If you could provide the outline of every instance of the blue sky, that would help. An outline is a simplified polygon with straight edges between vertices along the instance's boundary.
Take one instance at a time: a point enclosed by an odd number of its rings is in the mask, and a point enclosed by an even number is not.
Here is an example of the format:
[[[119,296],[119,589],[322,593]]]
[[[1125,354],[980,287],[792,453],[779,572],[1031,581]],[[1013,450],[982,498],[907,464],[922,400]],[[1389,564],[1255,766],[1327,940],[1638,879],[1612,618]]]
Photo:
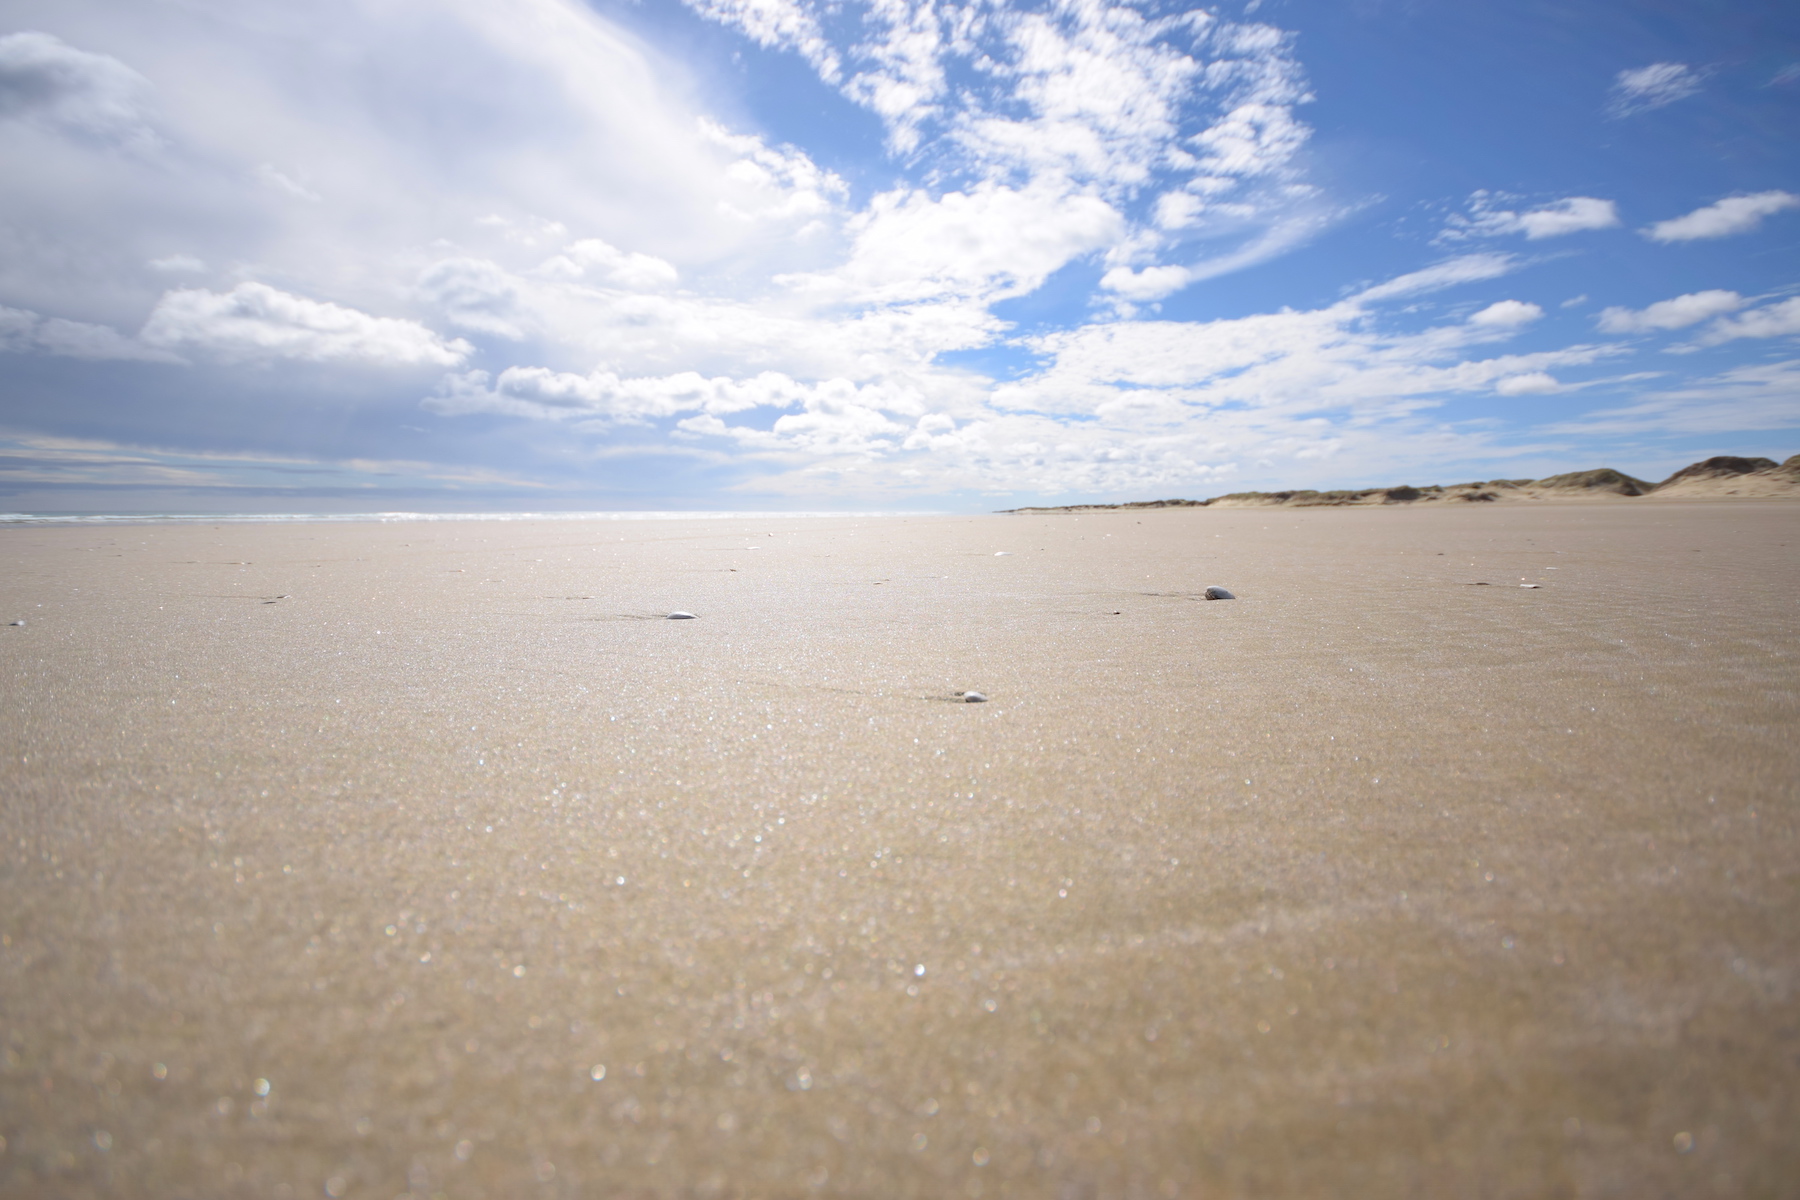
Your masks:
[[[1274,0],[1224,5],[784,0],[0,0],[0,510],[983,509],[1025,503],[1211,495],[1250,488],[1450,482],[1610,465],[1653,479],[1711,453],[1790,455],[1800,434],[1800,13],[1780,3],[1457,3],[1446,0]]]

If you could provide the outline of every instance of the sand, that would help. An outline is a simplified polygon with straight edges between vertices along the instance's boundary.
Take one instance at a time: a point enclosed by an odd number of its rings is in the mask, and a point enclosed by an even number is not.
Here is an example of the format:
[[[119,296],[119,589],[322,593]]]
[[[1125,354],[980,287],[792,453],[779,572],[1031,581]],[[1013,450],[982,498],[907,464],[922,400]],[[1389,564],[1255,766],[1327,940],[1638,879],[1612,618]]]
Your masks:
[[[1739,503],[1135,512],[973,518],[107,527],[0,529],[0,623],[0,742],[0,1195],[75,1197],[1670,1197],[1791,1195],[1800,1173],[1800,820],[1800,505]]]

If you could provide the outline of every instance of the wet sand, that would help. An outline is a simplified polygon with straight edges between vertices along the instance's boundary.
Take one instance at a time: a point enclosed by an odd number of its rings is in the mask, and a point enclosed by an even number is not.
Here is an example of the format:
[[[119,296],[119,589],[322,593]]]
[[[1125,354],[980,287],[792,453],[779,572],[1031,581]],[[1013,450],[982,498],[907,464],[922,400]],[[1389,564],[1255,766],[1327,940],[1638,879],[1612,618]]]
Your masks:
[[[0,1195],[76,1197],[1790,1197],[1800,1173],[1800,820],[1800,503],[1749,501],[1420,510],[1177,511],[869,520],[0,529],[0,624],[0,733]]]

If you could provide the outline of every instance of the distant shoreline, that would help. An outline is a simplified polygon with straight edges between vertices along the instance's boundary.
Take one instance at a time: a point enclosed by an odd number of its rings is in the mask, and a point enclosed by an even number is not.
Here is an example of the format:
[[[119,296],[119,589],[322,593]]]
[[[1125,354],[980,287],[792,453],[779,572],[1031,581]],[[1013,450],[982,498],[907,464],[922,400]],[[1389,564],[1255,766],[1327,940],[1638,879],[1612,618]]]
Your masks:
[[[0,512],[0,528],[81,525],[155,524],[354,523],[573,521],[631,521],[749,519],[788,520],[948,515],[942,512],[922,510],[884,511],[623,510],[596,511],[462,512],[260,513],[42,513]]]
[[[1030,506],[1000,511],[1008,514],[1204,507],[1363,507],[1442,502],[1466,503],[1655,496],[1666,498],[1800,498],[1800,457],[1800,453],[1778,463],[1771,459],[1718,456],[1689,465],[1659,483],[1650,483],[1607,467],[1535,479],[1504,479],[1419,487],[1408,485],[1322,491],[1312,489],[1232,493],[1204,500],[1180,499],[1057,506]]]

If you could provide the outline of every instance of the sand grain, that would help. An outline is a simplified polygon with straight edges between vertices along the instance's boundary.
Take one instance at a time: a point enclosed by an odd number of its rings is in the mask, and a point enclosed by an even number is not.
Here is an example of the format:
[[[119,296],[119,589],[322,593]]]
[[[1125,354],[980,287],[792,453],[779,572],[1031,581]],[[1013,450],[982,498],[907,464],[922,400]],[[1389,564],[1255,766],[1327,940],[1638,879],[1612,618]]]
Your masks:
[[[1066,516],[572,525],[125,527],[0,530],[1,652],[1,950],[0,1193],[123,1196],[1777,1196],[1799,1175],[1796,832],[1800,507],[1748,503],[1134,512]],[[1236,592],[1235,604],[1198,603],[1210,581]]]

